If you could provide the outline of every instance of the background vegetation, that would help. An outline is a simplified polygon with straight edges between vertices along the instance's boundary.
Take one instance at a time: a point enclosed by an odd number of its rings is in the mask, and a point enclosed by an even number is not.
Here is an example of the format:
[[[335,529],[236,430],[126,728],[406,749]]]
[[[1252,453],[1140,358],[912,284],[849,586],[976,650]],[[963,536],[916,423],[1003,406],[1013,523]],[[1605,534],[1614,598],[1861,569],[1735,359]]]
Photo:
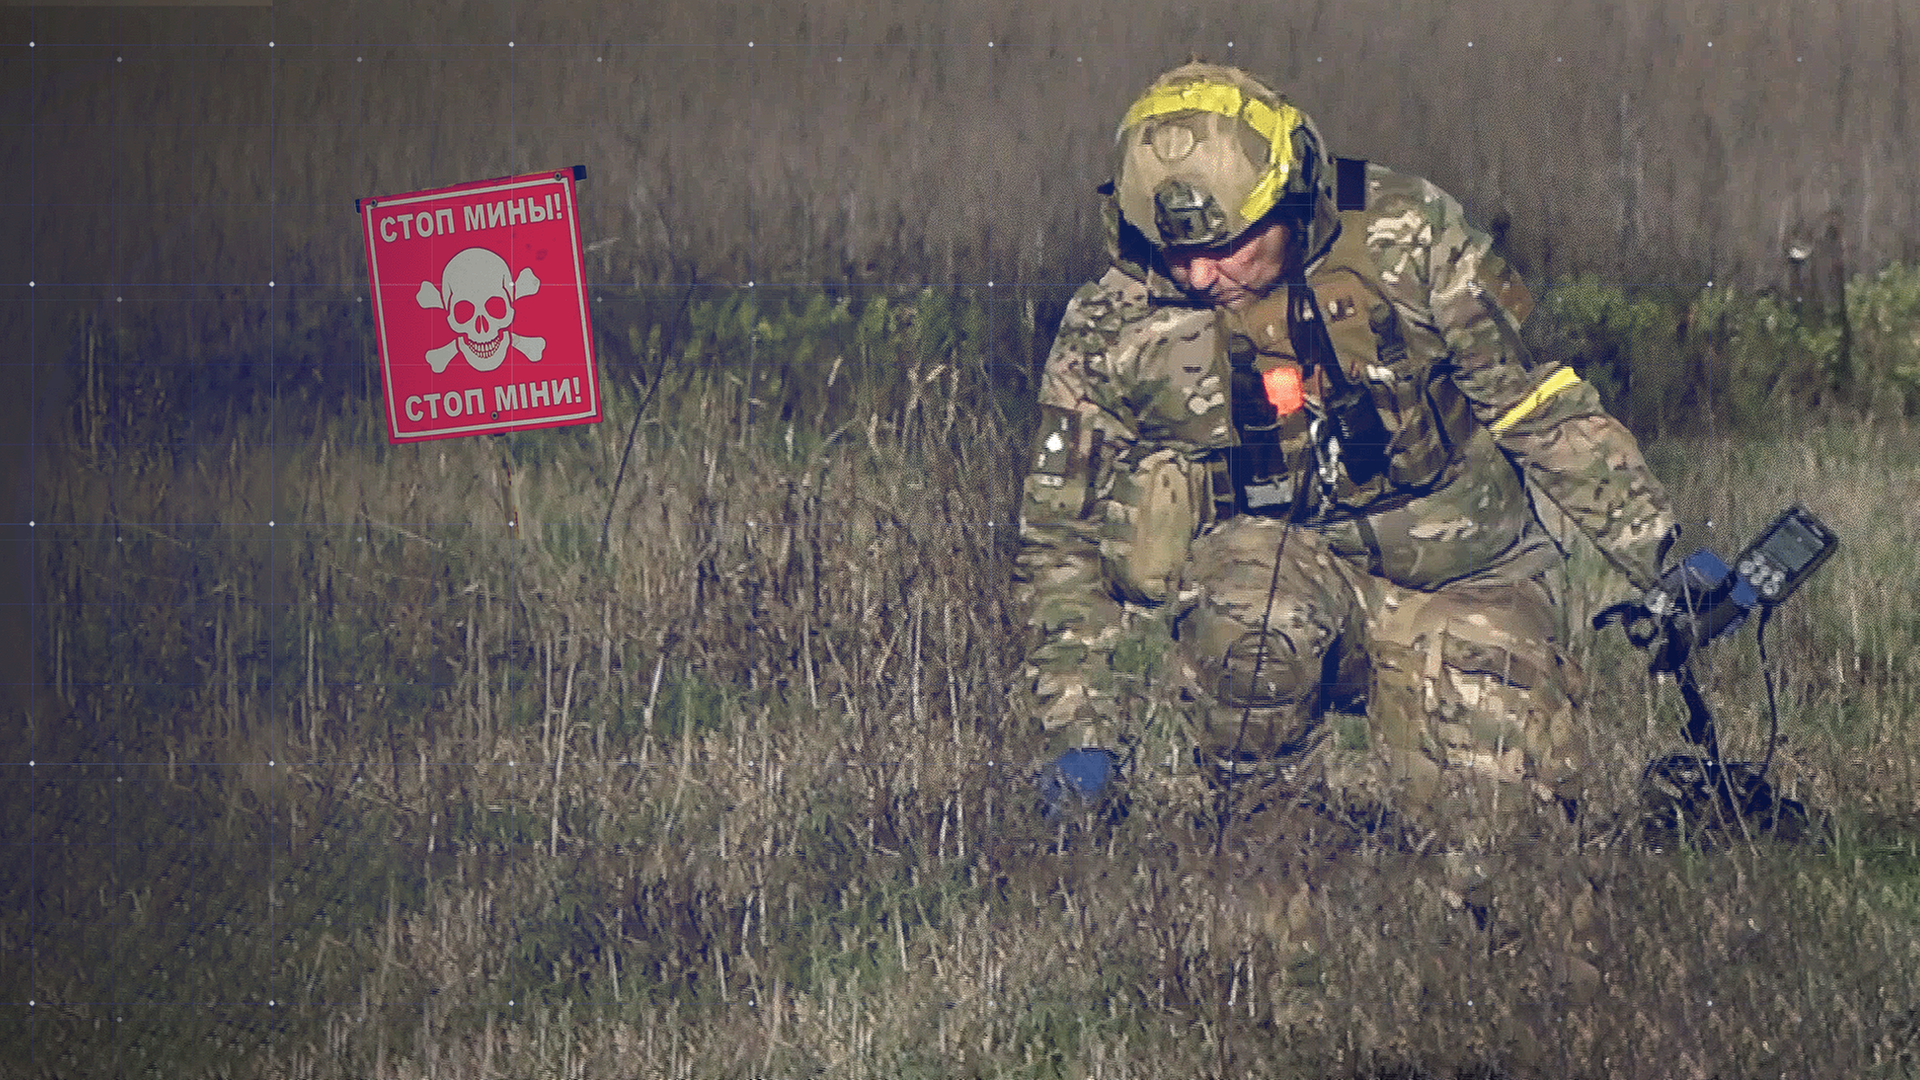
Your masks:
[[[364,260],[348,211],[353,199],[577,162],[589,165],[589,242],[606,239],[620,278],[646,282],[814,280],[1062,282],[1089,270],[1096,222],[1089,189],[1105,174],[1113,121],[1152,74],[1196,51],[1258,71],[1298,96],[1339,150],[1432,177],[1485,221],[1504,211],[1512,247],[1533,276],[1558,279],[1582,270],[1641,283],[1711,280],[1786,287],[1788,241],[1823,241],[1828,210],[1837,212],[1838,241],[1856,269],[1919,257],[1912,52],[1920,38],[1920,12],[1899,0],[1660,0],[1656,2],[1468,0],[1409,13],[1387,0],[1174,6],[987,3],[924,9],[875,2],[601,5],[453,3],[430,14],[375,3],[283,4],[260,10],[9,10],[7,41],[33,41],[5,88],[32,128],[13,128],[41,214],[13,220],[7,250],[61,258],[82,282],[354,283]]]
[[[44,330],[74,309],[162,332],[177,363],[226,364],[247,356],[255,384],[318,377],[359,384],[366,351],[340,337],[306,351],[286,327],[340,325],[331,308],[363,293],[364,261],[354,199],[577,163],[588,166],[583,212],[597,280],[636,286],[808,282],[871,286],[986,283],[1017,293],[1030,348],[1100,257],[1092,186],[1107,174],[1113,120],[1153,74],[1195,52],[1248,66],[1296,95],[1338,150],[1432,178],[1498,234],[1531,281],[1566,281],[1584,273],[1662,295],[1706,282],[1837,301],[1840,281],[1884,265],[1920,260],[1913,44],[1920,41],[1920,10],[1902,0],[1451,2],[1411,16],[1390,0],[1168,6],[989,3],[924,8],[855,0],[826,3],[505,4],[474,1],[422,13],[384,3],[281,3],[269,8],[25,8],[0,13],[9,55],[0,155],[22,208],[0,224],[0,281],[36,281],[30,317]],[[23,331],[45,393],[57,398],[64,337]]]
[[[887,303],[773,303],[741,290],[651,325],[610,311],[599,331],[632,336],[648,378],[608,384],[612,423],[513,436],[388,447],[371,401],[288,395],[281,408],[320,419],[294,436],[275,410],[238,411],[181,441],[155,415],[93,405],[140,399],[137,368],[108,334],[79,337],[86,393],[69,403],[42,497],[43,688],[28,724],[9,733],[6,843],[16,858],[0,917],[15,993],[0,1055],[36,1076],[1033,1076],[1568,1075],[1617,1076],[1908,1075],[1915,1054],[1920,887],[1915,847],[1915,622],[1902,589],[1920,451],[1904,421],[1827,422],[1767,437],[1665,436],[1649,449],[1699,536],[1727,554],[1781,504],[1803,500],[1839,530],[1846,546],[1770,630],[1784,717],[1774,781],[1833,818],[1826,848],[1741,844],[1711,857],[1616,846],[1585,854],[1576,880],[1517,823],[1498,856],[1497,935],[1448,908],[1431,869],[1392,842],[1311,814],[1267,815],[1236,829],[1215,855],[1177,741],[1157,744],[1126,822],[1068,837],[1033,814],[1026,746],[1008,703],[1022,637],[1006,591],[1021,420],[983,352],[994,310],[935,290]],[[1638,766],[1674,745],[1680,706],[1617,640],[1581,638],[1597,725],[1610,746],[1593,821],[1629,808]],[[1708,658],[1729,751],[1757,758],[1768,735],[1755,655],[1744,639]],[[1605,991],[1593,1002],[1567,996],[1551,928],[1584,894],[1597,880]],[[1606,342],[1620,356],[1672,336],[1607,327],[1653,314],[1616,295],[1575,295],[1562,340]],[[1577,618],[1620,587],[1584,548],[1570,570]],[[1767,309],[1727,303],[1728,324],[1748,326]],[[1831,361],[1816,351],[1782,360],[1812,373]],[[1778,340],[1821,340],[1793,323]]]
[[[34,582],[31,702],[1,730],[0,1063],[27,1076],[1630,1076],[1913,1075],[1920,1039],[1912,605],[1920,303],[1909,60],[1918,15],[1899,2],[1528,6],[1483,0],[1408,19],[1377,4],[1152,12],[998,5],[908,16],[877,6],[455,7],[435,22],[388,7],[7,12],[5,157],[23,193],[0,244],[20,351],[8,359]],[[1309,815],[1269,814],[1214,847],[1195,831],[1180,745],[1168,741],[1119,827],[1063,836],[1034,817],[1009,689],[1023,637],[1005,590],[1032,372],[1066,295],[1098,259],[1087,188],[1103,174],[1109,124],[1139,84],[1196,48],[1294,87],[1340,148],[1433,177],[1492,227],[1544,294],[1538,348],[1575,362],[1640,433],[1697,532],[1726,554],[1788,500],[1803,500],[1844,536],[1843,551],[1768,632],[1783,690],[1776,783],[1833,817],[1824,849],[1739,844],[1714,856],[1596,848],[1580,869],[1600,884],[1601,996],[1568,996],[1548,930],[1586,895],[1517,829],[1500,855],[1496,935],[1449,909],[1429,868],[1381,838]],[[395,448],[384,441],[352,198],[582,161],[607,424]],[[1672,746],[1679,705],[1615,640],[1581,641],[1609,757],[1596,815],[1625,808],[1640,764]],[[1729,750],[1757,758],[1768,736],[1756,656],[1744,639],[1709,658]],[[1578,615],[1620,588],[1580,549],[1570,575]]]

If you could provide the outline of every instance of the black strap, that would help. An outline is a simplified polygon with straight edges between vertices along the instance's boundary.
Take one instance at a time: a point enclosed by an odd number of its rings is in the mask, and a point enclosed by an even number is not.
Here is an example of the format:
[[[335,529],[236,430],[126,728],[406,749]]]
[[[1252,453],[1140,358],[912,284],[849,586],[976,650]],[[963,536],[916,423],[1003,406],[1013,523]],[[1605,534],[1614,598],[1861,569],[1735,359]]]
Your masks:
[[[1289,284],[1289,332],[1301,361],[1322,372],[1329,391],[1323,395],[1321,405],[1342,445],[1342,464],[1351,483],[1358,488],[1385,472],[1390,440],[1369,389],[1349,376],[1333,342],[1312,285]]]
[[[1771,725],[1766,754],[1759,773],[1760,779],[1764,782],[1779,739],[1779,724],[1772,673],[1767,661],[1764,643],[1764,632],[1774,605],[1768,604],[1762,606],[1756,629],[1756,636],[1768,698]]]
[[[1368,571],[1372,576],[1379,577],[1384,576],[1384,566],[1381,548],[1377,535],[1370,522],[1370,517],[1364,514],[1354,518],[1356,528],[1368,552]]]

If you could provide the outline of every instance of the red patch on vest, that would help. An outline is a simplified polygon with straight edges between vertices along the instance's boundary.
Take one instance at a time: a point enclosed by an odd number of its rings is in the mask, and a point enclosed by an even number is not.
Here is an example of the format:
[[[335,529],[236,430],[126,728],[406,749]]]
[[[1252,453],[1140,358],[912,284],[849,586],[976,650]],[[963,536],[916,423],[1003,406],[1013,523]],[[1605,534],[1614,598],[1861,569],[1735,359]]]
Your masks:
[[[1267,398],[1281,416],[1288,415],[1304,406],[1304,395],[1300,373],[1297,368],[1282,366],[1262,373],[1262,380]]]

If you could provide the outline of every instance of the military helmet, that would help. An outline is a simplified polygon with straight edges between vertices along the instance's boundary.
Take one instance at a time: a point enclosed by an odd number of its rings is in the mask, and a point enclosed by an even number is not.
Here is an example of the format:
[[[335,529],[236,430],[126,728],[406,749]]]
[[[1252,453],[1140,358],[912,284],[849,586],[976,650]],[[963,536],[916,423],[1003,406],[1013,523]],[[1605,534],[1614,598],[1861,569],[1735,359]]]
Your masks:
[[[1115,134],[1119,153],[1114,190],[1122,218],[1160,248],[1213,247],[1230,242],[1283,203],[1300,209],[1305,220],[1307,252],[1317,252],[1335,223],[1334,170],[1318,131],[1306,114],[1241,69],[1206,63],[1189,63],[1163,74],[1129,107]]]

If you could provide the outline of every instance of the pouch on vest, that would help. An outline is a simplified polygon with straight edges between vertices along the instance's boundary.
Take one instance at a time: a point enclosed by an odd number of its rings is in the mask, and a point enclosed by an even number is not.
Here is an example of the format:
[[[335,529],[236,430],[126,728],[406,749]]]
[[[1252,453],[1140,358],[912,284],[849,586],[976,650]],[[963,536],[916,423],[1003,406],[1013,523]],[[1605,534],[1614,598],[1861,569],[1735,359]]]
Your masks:
[[[1225,331],[1223,345],[1229,362],[1231,415],[1237,442],[1226,451],[1225,460],[1231,488],[1231,512],[1278,516],[1292,513],[1307,477],[1307,414],[1302,407],[1300,365],[1292,355],[1261,351],[1243,332]],[[1222,492],[1215,491],[1215,503],[1220,505]]]
[[[1178,451],[1164,449],[1151,454],[1115,485],[1114,498],[1121,516],[1130,517],[1124,540],[1101,540],[1102,561],[1109,580],[1119,594],[1134,602],[1163,603],[1176,596],[1192,541],[1200,526],[1203,494],[1199,489],[1198,474]]]

